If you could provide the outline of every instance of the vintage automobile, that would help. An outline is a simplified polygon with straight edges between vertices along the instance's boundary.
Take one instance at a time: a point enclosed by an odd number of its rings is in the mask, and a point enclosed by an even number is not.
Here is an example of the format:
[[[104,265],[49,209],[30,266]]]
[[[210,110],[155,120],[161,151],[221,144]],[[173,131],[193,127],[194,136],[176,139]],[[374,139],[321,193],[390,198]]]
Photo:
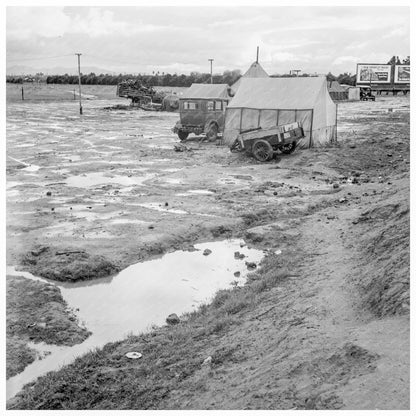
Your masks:
[[[292,153],[295,149],[299,140],[305,137],[303,129],[299,122],[298,122],[267,128],[260,127],[243,131],[239,134],[230,148],[231,152],[243,151],[254,156],[258,161],[265,162],[271,160],[274,156],[280,152],[286,154]]]
[[[375,97],[372,93],[372,90],[370,86],[365,85],[361,85],[360,88],[360,100],[365,101],[375,101]]]
[[[205,134],[208,141],[215,141],[224,130],[225,114],[226,106],[231,98],[230,91],[230,87],[226,84],[192,84],[190,88],[179,98],[179,107],[180,119],[176,124],[172,130],[179,138],[182,141],[187,139],[190,133],[197,135]]]

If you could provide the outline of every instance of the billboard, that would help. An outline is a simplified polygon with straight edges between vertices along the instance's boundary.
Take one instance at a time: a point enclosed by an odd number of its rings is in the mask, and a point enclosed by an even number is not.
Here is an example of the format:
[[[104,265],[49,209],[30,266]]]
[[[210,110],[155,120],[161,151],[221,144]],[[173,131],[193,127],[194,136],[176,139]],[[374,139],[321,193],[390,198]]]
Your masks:
[[[371,83],[391,83],[391,65],[377,64],[357,64],[357,83],[364,83],[368,84]]]
[[[396,65],[395,69],[394,78],[394,82],[397,83],[410,83],[410,65]]]

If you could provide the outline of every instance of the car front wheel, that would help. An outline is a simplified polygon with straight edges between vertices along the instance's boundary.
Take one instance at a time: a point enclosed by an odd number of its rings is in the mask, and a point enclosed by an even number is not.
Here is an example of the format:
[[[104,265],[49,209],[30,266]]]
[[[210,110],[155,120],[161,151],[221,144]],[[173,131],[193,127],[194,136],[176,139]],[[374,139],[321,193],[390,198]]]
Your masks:
[[[206,134],[207,137],[209,141],[214,141],[217,139],[218,133],[218,126],[215,124],[211,124]]]

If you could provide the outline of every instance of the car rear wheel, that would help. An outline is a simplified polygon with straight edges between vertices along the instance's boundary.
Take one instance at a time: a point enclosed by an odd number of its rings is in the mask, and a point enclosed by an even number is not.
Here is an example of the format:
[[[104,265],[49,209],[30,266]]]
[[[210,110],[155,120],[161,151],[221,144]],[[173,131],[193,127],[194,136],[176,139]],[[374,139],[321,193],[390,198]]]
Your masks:
[[[188,132],[181,130],[179,130],[177,134],[178,134],[178,136],[181,141],[186,140],[189,134]]]
[[[206,134],[207,139],[210,141],[214,141],[217,139],[218,133],[218,126],[215,124],[211,124]]]
[[[252,152],[254,156],[258,161],[265,162],[272,159],[274,154],[273,149],[269,142],[265,140],[258,140],[253,144],[252,151]]]

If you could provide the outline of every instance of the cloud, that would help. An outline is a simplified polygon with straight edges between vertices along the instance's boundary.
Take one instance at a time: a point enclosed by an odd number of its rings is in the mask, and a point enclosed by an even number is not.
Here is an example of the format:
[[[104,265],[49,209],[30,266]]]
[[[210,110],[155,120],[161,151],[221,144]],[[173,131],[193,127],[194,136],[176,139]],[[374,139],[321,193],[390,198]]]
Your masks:
[[[128,33],[130,26],[128,23],[114,21],[113,12],[106,10],[99,9],[94,7],[89,9],[87,15],[76,15],[72,22],[71,26],[68,29],[68,33],[83,33],[93,37],[97,37],[114,33],[122,35]]]
[[[71,25],[71,18],[63,12],[63,8],[53,7],[7,7],[6,12],[6,31],[8,38],[23,39],[27,39],[36,36],[54,37],[63,35]]]
[[[214,69],[240,69],[244,72],[256,58],[256,47],[260,45],[260,62],[269,73],[285,72],[295,67],[306,71],[323,73],[349,70],[354,72],[357,61],[385,62],[393,55],[409,56],[409,8],[397,7],[270,7],[213,7],[209,8],[193,7],[7,7],[7,57],[9,61],[22,59],[26,61],[29,57],[63,55],[81,51],[85,65],[96,66],[124,72],[166,71],[184,72],[209,70],[208,58],[214,58]],[[57,59],[50,66],[61,64]]]
[[[360,58],[355,56],[339,56],[341,57],[337,57],[332,63],[334,65],[341,65],[347,63],[356,63],[360,61]]]
[[[402,37],[406,35],[406,31],[405,27],[397,27],[390,31],[386,34],[381,37],[384,39],[386,39],[396,37]]]

